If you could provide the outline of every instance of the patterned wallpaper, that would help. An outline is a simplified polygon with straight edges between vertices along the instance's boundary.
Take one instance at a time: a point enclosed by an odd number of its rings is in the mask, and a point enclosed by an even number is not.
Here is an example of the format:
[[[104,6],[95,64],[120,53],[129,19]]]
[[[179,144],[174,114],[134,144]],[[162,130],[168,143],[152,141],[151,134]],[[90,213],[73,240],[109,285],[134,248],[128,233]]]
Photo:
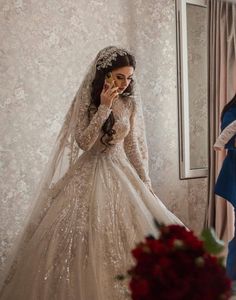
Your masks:
[[[29,210],[33,195],[63,119],[89,63],[100,49],[111,44],[131,48],[136,55],[138,64],[137,73],[144,104],[150,159],[150,172],[155,192],[170,209],[190,227],[199,231],[203,221],[206,196],[206,179],[179,180],[178,159],[178,131],[177,106],[175,0],[138,0],[134,1],[120,0],[111,1],[107,0],[65,0],[16,0],[12,1],[2,0],[0,4],[0,82],[1,105],[0,116],[0,151],[1,155],[0,168],[1,207],[0,212],[0,256],[3,264]]]

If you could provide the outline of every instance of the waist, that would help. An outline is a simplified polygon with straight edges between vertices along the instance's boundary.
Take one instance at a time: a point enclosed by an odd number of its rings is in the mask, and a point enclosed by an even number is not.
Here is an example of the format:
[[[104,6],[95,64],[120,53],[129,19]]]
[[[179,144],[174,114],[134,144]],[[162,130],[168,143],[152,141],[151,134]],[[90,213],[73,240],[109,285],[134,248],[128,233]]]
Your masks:
[[[224,148],[228,151],[230,151],[235,152],[236,150],[236,148],[233,146],[227,146]]]
[[[120,156],[120,157],[125,155],[126,156],[124,149],[123,143],[118,143],[116,144],[107,146],[102,144],[98,145],[96,145],[86,152],[87,153],[98,156],[103,156],[107,157],[112,156]]]

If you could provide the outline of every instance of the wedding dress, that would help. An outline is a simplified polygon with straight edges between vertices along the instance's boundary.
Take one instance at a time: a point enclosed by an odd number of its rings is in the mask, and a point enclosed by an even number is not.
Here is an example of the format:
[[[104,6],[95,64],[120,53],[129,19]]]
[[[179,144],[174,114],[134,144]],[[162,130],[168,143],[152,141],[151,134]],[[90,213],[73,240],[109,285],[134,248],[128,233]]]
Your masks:
[[[148,234],[158,234],[153,222],[154,217],[160,222],[167,224],[174,223],[182,224],[177,217],[172,214],[152,192],[148,173],[147,152],[145,141],[144,130],[140,131],[141,119],[139,103],[131,97],[119,97],[113,104],[111,108],[101,104],[90,120],[88,118],[88,100],[78,101],[82,94],[80,89],[67,117],[66,129],[61,136],[65,137],[65,132],[68,132],[68,122],[72,117],[76,104],[80,122],[76,124],[74,137],[77,145],[85,151],[80,155],[73,154],[74,158],[73,163],[60,179],[56,181],[44,195],[44,199],[38,208],[34,208],[34,212],[25,230],[24,245],[21,255],[17,254],[3,287],[0,300],[119,300],[130,299],[128,293],[127,282],[117,280],[116,275],[125,274],[133,263],[130,250]],[[112,110],[115,118],[113,145],[105,149],[100,140],[101,136],[101,127]],[[60,148],[63,139],[59,139]]]

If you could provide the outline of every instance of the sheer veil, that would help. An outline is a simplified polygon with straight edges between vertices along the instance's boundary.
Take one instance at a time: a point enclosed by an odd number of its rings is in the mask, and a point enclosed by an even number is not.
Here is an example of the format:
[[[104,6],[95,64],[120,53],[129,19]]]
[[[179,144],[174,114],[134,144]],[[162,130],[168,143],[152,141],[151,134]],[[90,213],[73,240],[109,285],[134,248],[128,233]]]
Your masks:
[[[29,214],[24,223],[23,229],[18,236],[5,265],[0,278],[0,288],[9,281],[14,274],[17,264],[21,257],[25,247],[54,201],[56,201],[56,196],[64,185],[66,184],[70,174],[76,166],[76,162],[83,151],[79,147],[75,140],[75,134],[76,126],[79,122],[78,117],[78,113],[80,105],[90,105],[92,82],[95,76],[96,71],[102,64],[109,65],[116,58],[117,54],[128,53],[127,50],[111,46],[100,51],[90,65],[80,86],[65,117],[64,122],[55,143],[45,170],[43,173],[41,181],[35,193]],[[134,94],[132,97],[135,104],[138,128],[138,146],[144,162],[148,168],[147,146],[145,132],[145,128],[140,94],[137,89],[136,79],[134,77]]]

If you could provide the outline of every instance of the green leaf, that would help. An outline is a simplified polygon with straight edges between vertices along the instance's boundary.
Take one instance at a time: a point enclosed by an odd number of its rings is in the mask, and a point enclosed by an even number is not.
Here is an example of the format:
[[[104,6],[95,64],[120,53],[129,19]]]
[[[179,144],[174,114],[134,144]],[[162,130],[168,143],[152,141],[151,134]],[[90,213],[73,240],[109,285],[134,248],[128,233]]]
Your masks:
[[[222,257],[218,257],[218,261],[219,265],[222,265],[220,266],[225,267],[225,257],[221,256]]]
[[[204,247],[208,253],[209,252],[211,254],[219,254],[224,248],[224,242],[217,237],[215,232],[213,228],[212,228],[203,229],[203,230],[201,234],[201,239],[202,239],[204,243]]]

